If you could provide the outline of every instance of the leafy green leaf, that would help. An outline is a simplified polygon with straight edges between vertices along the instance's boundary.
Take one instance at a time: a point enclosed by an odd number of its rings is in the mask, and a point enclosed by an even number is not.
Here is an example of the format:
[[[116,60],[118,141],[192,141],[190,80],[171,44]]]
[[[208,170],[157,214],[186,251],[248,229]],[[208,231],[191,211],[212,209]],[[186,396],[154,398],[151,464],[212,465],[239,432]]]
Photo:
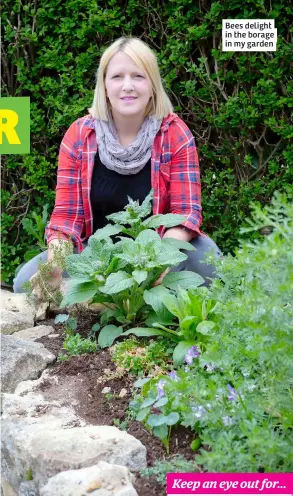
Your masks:
[[[100,229],[96,230],[94,234],[89,238],[89,247],[91,244],[91,240],[93,239],[98,241],[107,239],[109,237],[113,235],[117,235],[117,234],[121,233],[122,226],[116,224],[116,225],[107,224],[106,226]]]
[[[54,323],[57,324],[63,323],[67,321],[69,319],[69,315],[67,314],[58,314],[55,318],[55,319]]]
[[[158,426],[153,428],[153,432],[154,436],[158,437],[162,441],[164,441],[168,436],[168,428],[166,424],[162,424],[164,425],[158,425]]]
[[[165,424],[165,417],[162,415],[151,414],[148,418],[147,420],[147,424],[151,427],[154,427],[159,426]]]
[[[166,424],[165,424],[158,426],[154,427],[153,432],[153,434],[161,440],[163,441],[164,440],[168,437],[168,428]]]
[[[196,331],[204,335],[206,335],[208,334],[214,329],[216,324],[212,321],[205,320],[205,321],[200,322],[197,326]]]
[[[141,408],[144,408],[148,407],[152,405],[156,402],[156,398],[148,398],[146,399],[145,399],[141,405]]]
[[[141,422],[146,419],[146,418],[148,415],[150,411],[150,408],[143,408],[143,409],[139,411],[136,417],[136,420]]]
[[[138,328],[133,328],[126,331],[121,335],[126,336],[132,334],[133,334],[140,337],[147,337],[161,335],[166,336],[166,332],[157,329],[151,328],[140,328],[136,327]]]
[[[110,347],[113,343],[116,338],[121,335],[123,331],[123,327],[118,327],[114,325],[108,325],[103,328],[99,334],[98,339],[98,343],[101,347],[102,348]]]
[[[93,282],[82,282],[78,279],[76,280],[72,280],[68,289],[61,303],[60,308],[87,301],[91,299],[95,294],[97,290],[97,284]]]
[[[118,272],[110,274],[110,275],[107,279],[105,285],[99,288],[99,289],[102,293],[109,294],[109,295],[116,294],[129,288],[133,286],[134,284],[134,280],[131,275],[128,274],[124,271],[118,271]]]
[[[144,270],[134,270],[132,273],[132,275],[135,281],[139,284],[140,284],[147,279],[148,275],[148,272]]]
[[[173,360],[175,365],[181,365],[184,361],[185,356],[188,350],[189,349],[196,344],[194,341],[182,341],[178,343],[178,344],[175,348],[173,354]]]
[[[150,381],[150,378],[142,378],[138,379],[138,380],[134,382],[133,386],[139,388],[140,388]]]
[[[162,285],[168,288],[173,290],[177,290],[179,286],[184,289],[187,289],[191,287],[195,287],[199,286],[204,283],[204,279],[198,274],[194,272],[190,271],[182,271],[178,272],[171,272],[167,273],[165,277],[163,278]]]
[[[157,214],[148,219],[146,219],[143,223],[143,225],[149,229],[152,228],[157,228],[161,226],[164,226],[169,228],[172,227],[176,226],[185,222],[186,220],[187,219],[183,216],[178,214]]]
[[[164,419],[165,423],[169,426],[175,425],[179,420],[180,418],[178,412],[171,412],[169,415],[164,417]]]
[[[168,289],[161,285],[159,285],[154,287],[149,290],[145,290],[143,294],[144,300],[147,304],[151,306],[155,312],[157,316],[156,321],[172,321],[172,315],[168,309],[167,309],[162,300],[163,296],[169,296],[169,292]]]
[[[162,241],[163,246],[168,246],[173,248],[182,249],[190,251],[195,251],[196,249],[191,243],[173,238],[163,238]]]

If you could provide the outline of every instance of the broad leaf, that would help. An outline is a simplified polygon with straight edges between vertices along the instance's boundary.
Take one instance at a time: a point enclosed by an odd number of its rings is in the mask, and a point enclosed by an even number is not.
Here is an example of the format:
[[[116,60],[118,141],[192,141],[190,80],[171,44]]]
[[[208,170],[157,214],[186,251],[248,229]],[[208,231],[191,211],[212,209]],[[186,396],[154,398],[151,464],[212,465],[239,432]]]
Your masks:
[[[148,378],[142,378],[138,379],[138,380],[134,382],[133,386],[139,388],[140,388],[150,381],[152,379]]]
[[[91,264],[88,259],[83,261],[83,257],[77,254],[74,254],[66,257],[66,270],[70,277],[73,278],[88,281],[92,280],[91,274],[94,270]]]
[[[128,330],[123,333],[123,336],[127,336],[128,335],[133,334],[140,337],[147,337],[161,335],[165,336],[168,334],[167,333],[161,330],[156,329],[152,328],[133,328]]]
[[[141,405],[141,408],[144,408],[148,407],[152,405],[156,402],[156,398],[148,398],[146,399],[145,399]]]
[[[195,251],[196,249],[191,243],[173,238],[163,238],[162,240],[162,244],[165,246],[167,246],[179,249],[183,249],[189,251]]]
[[[172,266],[176,266],[187,259],[187,255],[183,253],[176,249],[169,247],[171,246],[166,247],[166,245],[163,249],[163,247],[157,255],[155,260],[157,265],[172,267]]]
[[[136,417],[136,420],[142,422],[148,415],[150,411],[150,408],[142,408],[144,409],[140,410]]]
[[[210,333],[214,328],[216,324],[212,321],[205,320],[207,321],[205,321],[200,322],[197,326],[196,331],[204,335],[206,335]]]
[[[112,273],[107,279],[105,285],[99,288],[99,290],[103,293],[111,295],[112,294],[116,294],[129,288],[133,286],[134,284],[134,280],[131,275],[128,274],[124,271],[119,271],[116,273]]]
[[[147,279],[148,275],[148,272],[145,270],[134,270],[132,273],[133,279],[139,284],[140,284]]]
[[[67,314],[58,314],[55,318],[55,319],[54,323],[57,324],[63,323],[67,321],[69,319],[69,315]]]
[[[175,425],[179,420],[180,418],[178,413],[176,412],[171,412],[169,415],[164,417],[165,421],[165,423],[169,426]]]
[[[91,299],[96,294],[98,286],[95,282],[79,282],[79,280],[72,280],[70,285],[61,303],[60,308],[72,305],[76,303],[80,303],[85,302]]]
[[[173,354],[173,360],[175,365],[180,365],[184,362],[185,356],[187,352],[190,348],[196,344],[194,341],[181,341],[175,348]]]
[[[162,282],[162,285],[170,289],[175,290],[180,286],[181,288],[186,289],[199,286],[204,283],[204,279],[198,274],[194,272],[190,271],[183,271],[179,272],[171,272],[167,273]]]
[[[106,325],[101,331],[98,337],[98,344],[102,347],[100,348],[105,348],[111,346],[116,338],[121,335],[123,331],[123,327],[118,327],[114,325]]]
[[[154,408],[160,408],[162,406],[166,405],[168,402],[169,401],[167,397],[163,397],[161,398],[154,404]]]
[[[169,295],[168,289],[161,285],[154,287],[149,290],[145,290],[143,296],[146,303],[152,307],[158,317],[154,321],[162,321],[167,322],[172,321],[173,316],[166,307],[163,302],[162,298]]]
[[[194,329],[195,332],[195,325],[198,321],[198,317],[194,316],[187,316],[189,317],[185,317],[181,322],[180,320],[180,328],[183,332],[184,333],[188,332],[192,329]]]
[[[154,435],[163,441],[168,438],[168,428],[166,424],[165,424],[158,426],[154,427],[153,432]]]
[[[183,223],[187,220],[184,216],[177,214],[159,214],[151,217],[152,218],[146,219],[143,223],[143,225],[149,229],[150,228],[157,228],[161,226],[169,227],[173,227]]]
[[[143,231],[137,236],[137,237],[135,241],[137,243],[139,243],[143,245],[148,243],[152,242],[156,243],[157,242],[161,243],[161,239],[159,235],[159,234],[152,230],[148,229],[147,229]]]
[[[91,241],[94,237],[95,240],[104,240],[111,236],[116,234],[121,233],[122,226],[118,225],[114,225],[108,224],[106,226],[100,229],[96,230],[94,234],[89,238],[89,246],[91,245]]]
[[[156,427],[165,424],[165,416],[161,415],[152,414],[148,417],[147,424],[151,427]]]

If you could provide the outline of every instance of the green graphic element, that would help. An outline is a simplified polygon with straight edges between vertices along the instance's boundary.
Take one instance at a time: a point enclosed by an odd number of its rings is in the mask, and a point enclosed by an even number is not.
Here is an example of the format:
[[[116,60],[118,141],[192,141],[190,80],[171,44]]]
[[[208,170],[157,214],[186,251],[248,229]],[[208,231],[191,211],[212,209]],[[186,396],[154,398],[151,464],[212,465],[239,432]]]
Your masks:
[[[0,99],[0,154],[26,154],[30,153],[30,97],[4,97]]]

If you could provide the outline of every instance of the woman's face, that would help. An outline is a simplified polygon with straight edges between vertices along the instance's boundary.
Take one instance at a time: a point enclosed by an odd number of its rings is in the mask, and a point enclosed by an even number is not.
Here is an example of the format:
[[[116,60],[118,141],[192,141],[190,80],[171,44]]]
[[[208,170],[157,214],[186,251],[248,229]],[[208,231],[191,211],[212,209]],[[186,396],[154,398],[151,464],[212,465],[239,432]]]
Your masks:
[[[108,65],[105,80],[105,84],[106,94],[110,102],[112,109],[113,117],[134,117],[143,118],[145,110],[151,96],[151,83],[149,78],[145,72],[137,66],[129,56],[123,52],[117,52],[111,59]]]

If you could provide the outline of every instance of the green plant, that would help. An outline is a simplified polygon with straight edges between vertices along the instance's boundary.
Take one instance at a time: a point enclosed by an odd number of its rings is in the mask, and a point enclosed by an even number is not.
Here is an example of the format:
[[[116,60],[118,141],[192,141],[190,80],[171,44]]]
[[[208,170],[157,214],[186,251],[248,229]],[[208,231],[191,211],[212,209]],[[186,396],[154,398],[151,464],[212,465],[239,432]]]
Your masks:
[[[134,374],[139,375],[146,375],[162,373],[163,370],[168,370],[170,363],[170,354],[173,351],[169,341],[164,338],[160,338],[155,341],[138,340],[134,338],[128,338],[121,342],[114,345],[111,351],[112,359],[116,364]]]
[[[46,203],[43,207],[42,215],[38,215],[36,212],[32,212],[30,217],[25,217],[22,221],[23,228],[36,240],[36,246],[31,246],[29,251],[23,256],[26,262],[41,252],[47,249],[47,246],[45,240],[45,228],[47,224],[48,220],[48,212],[49,204]]]
[[[136,394],[131,406],[141,421],[168,446],[168,425],[166,421],[170,413],[177,414],[177,423],[190,428],[198,435],[203,446],[209,446],[208,452],[202,447],[195,461],[209,472],[247,472],[268,471],[289,472],[293,469],[291,451],[293,439],[293,393],[292,389],[293,367],[292,323],[293,319],[293,261],[292,256],[293,234],[293,204],[284,195],[276,194],[271,205],[263,209],[257,205],[253,207],[253,218],[247,229],[258,229],[269,225],[273,227],[272,233],[261,240],[243,242],[235,257],[229,256],[218,264],[219,279],[214,281],[210,290],[210,297],[219,302],[217,309],[217,331],[212,333],[212,338],[205,349],[188,361],[188,365],[159,378],[136,381],[136,386],[141,388],[141,394]]]
[[[74,335],[68,334],[64,342],[63,348],[68,352],[66,353],[70,356],[79,355],[86,353],[93,353],[97,351],[97,343],[89,339],[82,338],[79,333],[78,333]]]
[[[174,294],[163,286],[159,286],[144,292],[144,299],[153,309],[154,313],[149,316],[146,321],[146,325],[152,325],[153,328],[158,329],[158,334],[163,334],[178,343],[173,352],[173,359],[175,364],[183,363],[187,351],[194,346],[198,346],[200,350],[205,348],[211,333],[216,327],[215,322],[211,318],[215,319],[215,312],[218,305],[215,301],[210,298],[208,290],[205,287],[199,288],[194,287],[187,290],[182,288],[186,285],[188,287],[189,281],[184,272],[181,273],[182,280],[176,294]],[[172,280],[173,274],[168,274],[164,279],[163,283],[170,288],[176,290],[172,285]],[[178,326],[173,321],[175,316],[178,320]],[[133,329],[131,333],[136,334],[136,329]],[[172,325],[172,329],[165,326]],[[196,284],[191,282],[191,285],[196,286]]]
[[[103,303],[107,308],[106,313],[101,316],[103,324],[113,318],[123,326],[107,325],[102,328],[98,337],[98,342],[101,347],[110,346],[118,336],[131,334],[131,329],[123,333],[123,327],[138,322],[145,318],[144,313],[147,309],[144,294],[145,290],[149,289],[166,267],[177,265],[188,257],[179,249],[194,249],[189,243],[172,239],[162,239],[153,229],[157,228],[162,225],[169,227],[177,225],[186,219],[182,216],[174,214],[158,215],[151,216],[144,220],[151,212],[152,190],[140,206],[137,201],[129,199],[129,203],[122,212],[108,216],[109,219],[121,223],[113,225],[108,224],[105,228],[97,230],[89,239],[88,245],[80,254],[67,257],[66,266],[67,271],[71,278],[70,287],[62,302],[61,306],[66,306],[91,299],[93,303]],[[186,271],[183,275],[179,273],[167,274],[162,283],[173,289],[185,279],[185,283],[197,285],[202,283],[203,279],[195,273]],[[148,329],[134,330],[141,335],[148,336],[162,334],[161,330]],[[122,233],[130,237],[120,236],[120,241],[114,243],[110,237]]]
[[[155,476],[157,482],[163,485],[166,485],[166,477],[168,473],[184,473],[188,472],[190,473],[199,472],[200,470],[199,466],[197,465],[195,461],[186,459],[181,455],[178,455],[171,457],[167,460],[159,461],[161,460],[156,460],[153,467],[149,467],[140,471],[140,474],[145,477]]]

